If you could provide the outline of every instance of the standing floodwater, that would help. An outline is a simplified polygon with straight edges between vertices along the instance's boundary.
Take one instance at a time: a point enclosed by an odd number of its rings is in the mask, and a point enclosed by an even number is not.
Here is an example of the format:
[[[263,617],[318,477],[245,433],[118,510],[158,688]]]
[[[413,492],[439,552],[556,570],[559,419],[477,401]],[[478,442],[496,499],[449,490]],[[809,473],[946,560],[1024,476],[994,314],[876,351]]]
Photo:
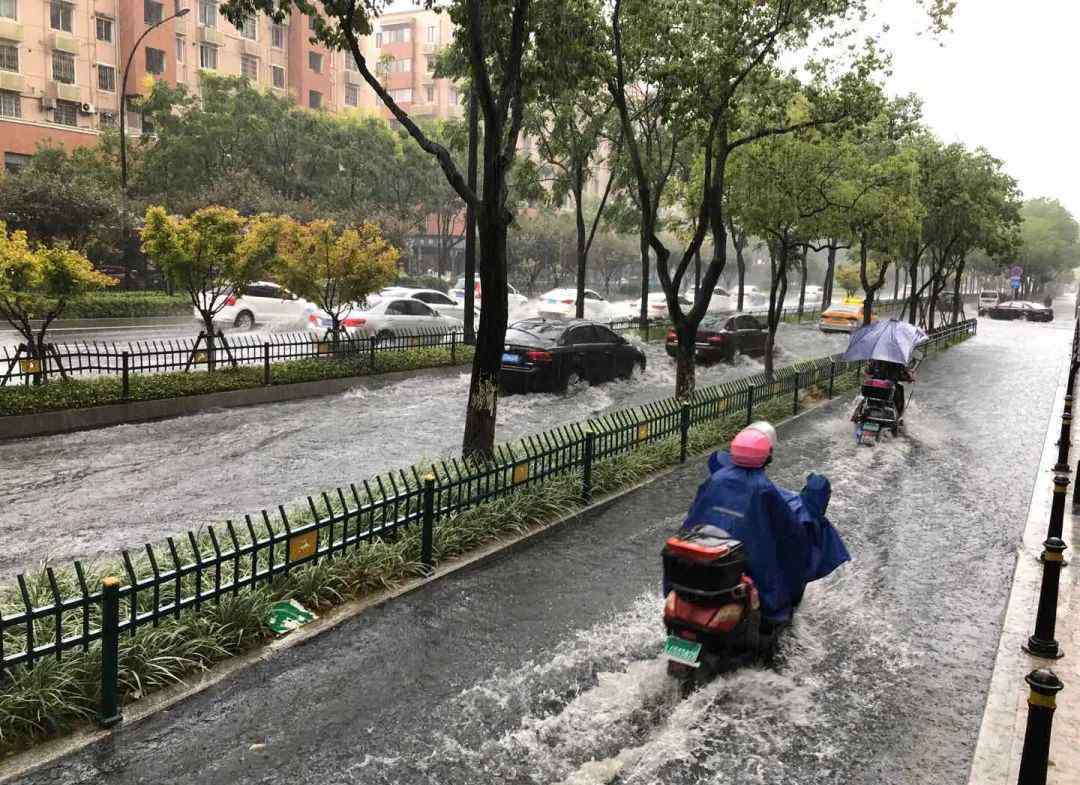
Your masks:
[[[907,414],[909,434],[872,447],[856,447],[845,401],[782,428],[779,456],[769,473],[778,484],[798,488],[809,470],[823,471],[834,483],[829,516],[843,534],[854,560],[810,589],[772,668],[748,668],[719,679],[681,701],[664,673],[659,588],[662,539],[679,524],[705,469],[700,460],[588,517],[482,567],[457,574],[367,612],[301,647],[287,650],[173,709],[26,779],[27,784],[93,782],[350,783],[373,785],[595,784],[951,785],[965,782],[997,645],[1003,608],[1053,394],[1071,333],[1065,326],[984,323],[977,337],[932,358],[923,366]]]

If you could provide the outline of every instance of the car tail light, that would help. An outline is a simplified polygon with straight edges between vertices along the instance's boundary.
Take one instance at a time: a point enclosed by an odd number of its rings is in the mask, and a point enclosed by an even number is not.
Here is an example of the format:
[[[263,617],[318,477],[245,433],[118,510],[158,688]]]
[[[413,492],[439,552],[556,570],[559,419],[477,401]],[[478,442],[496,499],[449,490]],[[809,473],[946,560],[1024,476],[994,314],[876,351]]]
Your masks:
[[[727,339],[727,335],[716,335],[709,337],[707,341],[709,344],[718,345],[725,343]]]
[[[710,628],[728,631],[734,628],[738,623],[742,617],[742,606],[738,604],[726,604],[717,609],[708,625]]]
[[[552,362],[553,357],[548,351],[528,351],[523,355],[527,361],[535,363],[548,363]]]
[[[318,323],[318,319],[317,314],[313,313],[309,315],[308,319],[309,323],[316,324]]]
[[[565,299],[561,301],[562,304],[566,304],[570,305],[574,304],[575,301],[572,299]]]
[[[232,306],[236,305],[237,301],[237,297],[234,295],[229,295],[225,301],[225,306]]]
[[[348,318],[344,320],[343,325],[346,327],[355,327],[362,326],[366,324],[366,318]]]
[[[666,339],[668,343],[672,343],[676,342],[677,338],[677,333],[673,330],[669,330]]]

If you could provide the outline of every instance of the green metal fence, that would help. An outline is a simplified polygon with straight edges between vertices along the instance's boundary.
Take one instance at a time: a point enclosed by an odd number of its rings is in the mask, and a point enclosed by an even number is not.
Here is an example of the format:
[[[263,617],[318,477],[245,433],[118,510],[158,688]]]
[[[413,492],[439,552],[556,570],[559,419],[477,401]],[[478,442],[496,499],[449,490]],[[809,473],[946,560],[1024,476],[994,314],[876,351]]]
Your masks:
[[[59,574],[49,565],[40,576],[15,578],[24,608],[16,614],[0,615],[0,684],[8,669],[50,657],[61,659],[68,650],[85,650],[100,639],[115,658],[118,637],[164,620],[268,582],[300,566],[336,557],[377,538],[391,537],[405,528],[422,527],[422,561],[433,567],[432,544],[439,523],[490,501],[555,478],[580,477],[582,499],[591,498],[593,463],[626,454],[660,440],[679,438],[681,457],[685,460],[690,429],[723,418],[742,417],[749,423],[759,405],[790,399],[793,413],[799,409],[799,392],[814,386],[831,398],[836,380],[858,378],[862,363],[846,363],[837,355],[781,368],[770,379],[764,373],[696,391],[689,400],[668,399],[527,437],[513,445],[499,445],[491,461],[479,463],[454,458],[433,464],[422,476],[418,468],[394,472],[307,498],[306,510],[290,511],[281,506],[184,536],[135,552],[121,551],[123,574],[114,585],[93,585],[81,561]],[[931,344],[941,344],[976,333],[975,319],[931,332]]]

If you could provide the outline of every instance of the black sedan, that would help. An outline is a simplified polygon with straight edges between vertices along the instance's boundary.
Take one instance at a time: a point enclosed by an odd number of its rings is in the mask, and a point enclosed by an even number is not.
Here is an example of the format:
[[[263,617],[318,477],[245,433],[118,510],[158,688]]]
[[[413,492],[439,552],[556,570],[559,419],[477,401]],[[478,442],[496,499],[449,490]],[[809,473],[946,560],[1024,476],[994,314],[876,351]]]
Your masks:
[[[644,353],[604,325],[584,320],[552,321],[537,318],[514,322],[506,331],[500,378],[502,388],[508,392],[561,391],[574,384],[584,382],[595,384],[618,378],[630,378],[636,369],[644,370],[646,362]]]
[[[1054,313],[1052,309],[1041,304],[1027,301],[1013,300],[999,303],[987,309],[986,313],[991,319],[1008,320],[1024,319],[1030,321],[1040,321],[1049,322],[1054,320]]]
[[[732,362],[739,354],[754,355],[763,355],[766,347],[767,332],[763,324],[755,316],[745,315],[728,316],[721,315],[702,319],[695,337],[695,358],[702,363],[723,361]],[[666,349],[669,356],[677,356],[677,336],[673,329],[667,334]]]

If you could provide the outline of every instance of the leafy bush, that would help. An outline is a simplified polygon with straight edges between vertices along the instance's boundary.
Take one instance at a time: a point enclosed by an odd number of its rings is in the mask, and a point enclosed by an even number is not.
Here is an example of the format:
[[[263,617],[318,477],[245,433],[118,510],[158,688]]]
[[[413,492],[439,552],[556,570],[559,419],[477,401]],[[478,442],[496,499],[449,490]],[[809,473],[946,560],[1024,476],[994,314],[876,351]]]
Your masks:
[[[63,318],[113,318],[136,317],[176,316],[191,314],[191,303],[187,296],[182,294],[172,295],[163,292],[141,291],[128,292],[100,292],[90,293],[73,300],[65,307]]]
[[[451,285],[446,281],[436,276],[400,276],[395,282],[394,286],[423,289],[433,289],[445,293],[449,291]]]

